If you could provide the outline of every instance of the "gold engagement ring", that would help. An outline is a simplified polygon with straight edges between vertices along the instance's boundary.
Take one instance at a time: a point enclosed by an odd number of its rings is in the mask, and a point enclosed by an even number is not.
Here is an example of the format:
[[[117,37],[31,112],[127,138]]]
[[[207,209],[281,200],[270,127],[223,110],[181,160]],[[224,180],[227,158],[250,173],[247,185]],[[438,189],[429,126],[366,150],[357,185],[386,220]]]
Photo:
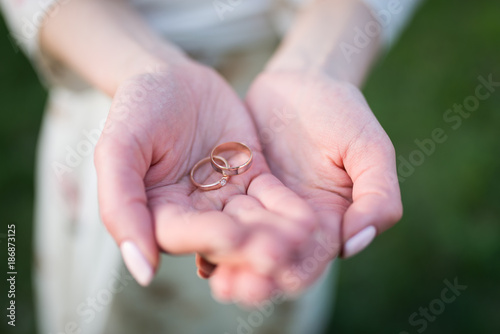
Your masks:
[[[218,145],[211,152],[210,156],[202,159],[195,164],[191,170],[190,177],[192,183],[201,190],[212,190],[219,189],[227,184],[231,176],[240,175],[244,173],[250,169],[253,159],[253,155],[251,149],[245,144],[238,142],[229,142]],[[223,176],[216,182],[208,184],[204,184],[200,183],[195,180],[195,174],[198,169],[210,160],[213,169]],[[246,153],[248,158],[244,163],[237,166],[232,167],[226,159],[219,155],[219,154],[227,151],[235,151],[241,153]]]

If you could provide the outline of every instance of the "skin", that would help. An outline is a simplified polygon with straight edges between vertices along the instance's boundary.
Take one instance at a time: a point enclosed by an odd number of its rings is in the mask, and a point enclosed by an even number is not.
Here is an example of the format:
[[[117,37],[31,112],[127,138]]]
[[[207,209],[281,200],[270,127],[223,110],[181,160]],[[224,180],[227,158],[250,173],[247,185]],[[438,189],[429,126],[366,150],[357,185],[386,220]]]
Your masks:
[[[265,155],[273,173],[289,187],[307,201],[317,214],[320,220],[316,235],[293,261],[292,268],[304,268],[310,259],[316,259],[319,264],[316,269],[303,275],[296,274],[299,283],[291,286],[285,282],[287,270],[277,272],[277,284],[282,290],[291,293],[304,289],[316,280],[326,268],[330,260],[343,253],[343,244],[367,226],[374,226],[378,234],[386,230],[401,219],[402,209],[393,145],[371,110],[359,89],[378,53],[380,42],[377,36],[358,54],[348,59],[340,50],[341,42],[352,43],[354,28],[363,26],[374,19],[364,5],[358,1],[318,1],[299,14],[290,31],[264,70],[254,81],[246,97],[246,103],[259,129],[276,129],[270,136],[268,131],[261,139]],[[210,267],[209,272],[214,274],[211,286],[216,292],[221,285],[237,294],[239,290],[228,283],[227,270],[219,272]],[[319,258],[315,252],[325,241],[333,246],[327,259]],[[281,116],[277,122],[277,111]]]
[[[401,216],[401,204],[395,169],[394,151],[390,141],[368,106],[358,88],[377,53],[379,43],[376,38],[348,64],[338,49],[340,41],[351,40],[353,27],[362,25],[373,18],[359,1],[342,0],[316,1],[302,12],[280,47],[251,87],[245,101],[240,101],[230,87],[214,71],[187,58],[183,52],[151,31],[134,10],[122,1],[75,0],[67,3],[44,21],[40,37],[42,47],[45,52],[112,97],[113,102],[104,131],[96,148],[95,161],[98,176],[99,200],[103,222],[119,245],[126,240],[134,242],[154,269],[158,267],[159,251],[175,254],[198,253],[197,262],[201,276],[209,277],[213,295],[220,300],[252,305],[269,297],[273,289],[278,288],[290,293],[298,292],[315,281],[330,261],[342,252],[342,244],[366,226],[374,225],[379,233],[393,225]],[[243,141],[254,151],[254,164],[247,174],[231,178],[228,185],[216,191],[203,192],[194,188],[189,179],[190,168],[216,145],[228,141]],[[286,111],[291,118],[270,140],[257,135],[269,127],[277,109]],[[318,257],[318,247],[326,241],[331,247],[316,269],[305,273],[301,269],[306,260]],[[229,161],[233,165],[245,158],[236,156]],[[88,25],[87,17],[93,17],[93,25]],[[291,284],[291,276],[301,279]]]

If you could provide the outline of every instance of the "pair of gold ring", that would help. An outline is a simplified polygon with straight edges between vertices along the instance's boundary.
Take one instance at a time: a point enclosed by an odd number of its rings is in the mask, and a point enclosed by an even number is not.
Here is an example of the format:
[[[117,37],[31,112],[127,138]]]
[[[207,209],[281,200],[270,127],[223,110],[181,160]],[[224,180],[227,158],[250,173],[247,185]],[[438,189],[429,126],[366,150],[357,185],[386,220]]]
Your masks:
[[[233,176],[243,174],[250,169],[253,159],[253,155],[251,149],[245,144],[238,142],[227,142],[217,146],[211,151],[210,156],[198,161],[191,170],[190,177],[193,184],[201,190],[213,190],[218,189],[226,185],[230,177]],[[217,182],[209,184],[202,184],[196,181],[194,175],[195,173],[201,166],[210,161],[212,168],[218,173],[222,174],[222,178],[217,181]],[[220,154],[227,151],[233,151],[245,153],[248,155],[248,159],[243,164],[233,167],[231,167],[228,161],[224,158],[220,156]]]

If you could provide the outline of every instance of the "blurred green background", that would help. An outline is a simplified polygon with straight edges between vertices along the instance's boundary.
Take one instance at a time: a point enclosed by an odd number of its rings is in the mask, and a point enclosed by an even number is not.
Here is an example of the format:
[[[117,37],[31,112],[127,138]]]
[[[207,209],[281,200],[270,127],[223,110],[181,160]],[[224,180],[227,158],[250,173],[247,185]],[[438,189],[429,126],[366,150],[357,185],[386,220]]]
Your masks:
[[[500,333],[500,128],[500,87],[454,130],[443,119],[444,112],[474,94],[480,75],[486,78],[491,74],[494,81],[500,82],[500,2],[491,0],[467,1],[431,0],[422,6],[396,46],[378,63],[365,88],[367,99],[395,145],[398,156],[408,160],[411,153],[418,148],[414,141],[429,138],[434,128],[442,128],[448,137],[444,143],[436,145],[435,151],[401,184],[405,213],[404,218],[396,227],[380,236],[369,249],[353,259],[342,262],[336,308],[329,331],[335,333],[416,333],[423,328],[422,322],[413,327],[408,318],[421,307],[438,306],[445,279],[468,287],[432,321],[427,322],[424,333]],[[17,227],[17,320],[16,333],[35,333],[31,280],[31,268],[34,160],[37,135],[46,96],[27,60],[11,43],[2,20],[0,24],[0,157],[0,198],[3,227],[0,233],[1,263],[5,263],[7,224],[15,223]],[[1,332],[11,330],[2,315]],[[2,308],[6,306],[4,296],[5,290],[2,278]],[[413,320],[426,319],[420,315]]]

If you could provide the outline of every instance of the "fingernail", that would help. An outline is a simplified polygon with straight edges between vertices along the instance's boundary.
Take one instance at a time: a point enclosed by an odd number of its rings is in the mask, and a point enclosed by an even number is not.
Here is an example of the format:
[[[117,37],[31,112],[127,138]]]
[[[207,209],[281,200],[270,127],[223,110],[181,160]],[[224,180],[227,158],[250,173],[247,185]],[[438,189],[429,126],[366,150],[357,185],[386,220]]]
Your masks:
[[[202,271],[199,269],[198,268],[196,273],[197,275],[200,279],[204,279],[204,277]]]
[[[360,252],[364,249],[372,242],[376,235],[376,228],[371,225],[362,230],[352,237],[345,243],[343,251],[343,258],[347,258],[351,257]]]
[[[140,285],[145,286],[149,285],[153,277],[153,270],[151,266],[145,257],[134,243],[130,241],[126,241],[121,243],[120,249],[126,266],[131,274]]]
[[[206,280],[211,277],[210,276],[210,275],[202,270],[198,268],[197,271],[197,276],[201,279]]]

